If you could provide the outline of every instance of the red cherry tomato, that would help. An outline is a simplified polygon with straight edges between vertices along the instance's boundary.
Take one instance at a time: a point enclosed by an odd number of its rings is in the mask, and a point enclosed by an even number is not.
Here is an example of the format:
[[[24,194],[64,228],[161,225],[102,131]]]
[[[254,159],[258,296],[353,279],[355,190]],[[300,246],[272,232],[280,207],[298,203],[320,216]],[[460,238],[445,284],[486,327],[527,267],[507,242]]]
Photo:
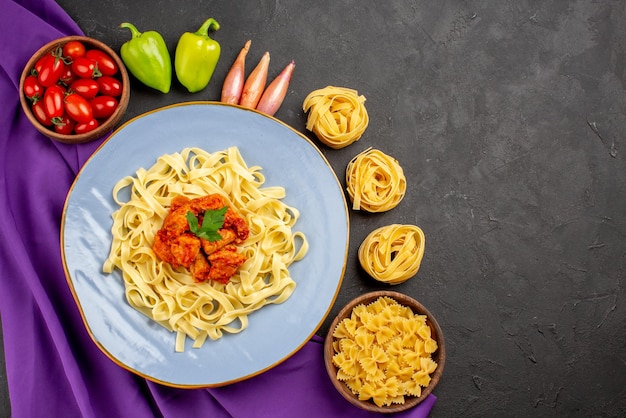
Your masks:
[[[41,57],[34,65],[34,69],[36,73],[35,75],[39,75],[41,72],[45,64],[53,57],[53,52],[49,52]]]
[[[103,75],[107,76],[111,76],[115,75],[119,71],[117,63],[113,60],[111,56],[105,52],[101,50],[95,49],[91,49],[86,52],[85,57],[89,58],[95,61],[99,70]]]
[[[72,65],[65,65],[64,73],[60,76],[59,82],[63,83],[64,85],[68,86],[74,81],[78,78],[72,71],[71,66]]]
[[[37,78],[34,75],[30,75],[25,78],[23,88],[24,93],[27,98],[33,102],[37,101],[43,97],[44,89],[39,82]]]
[[[52,121],[47,115],[44,108],[44,104],[43,100],[37,100],[32,106],[32,111],[35,117],[39,122],[45,126],[52,126]]]
[[[94,117],[100,119],[108,118],[113,114],[118,105],[118,101],[113,97],[101,95],[96,97],[89,102],[92,108]]]
[[[70,118],[65,114],[61,119],[56,121],[54,124],[54,129],[56,133],[68,135],[73,134],[76,122]]]
[[[113,77],[109,76],[102,76],[97,79],[97,83],[99,87],[99,94],[115,97],[119,97],[122,93],[122,83],[117,79]]]
[[[65,64],[62,59],[62,57],[50,53],[45,56],[42,60],[40,64],[40,70],[38,70],[38,79],[41,85],[45,87],[49,87],[58,82],[61,76],[65,70]]]
[[[38,59],[34,65],[35,75],[38,75],[43,67],[43,65],[45,62],[45,61],[49,59],[49,54],[47,54]]]
[[[98,127],[99,125],[98,121],[95,119],[91,119],[89,122],[85,123],[77,123],[74,129],[75,134],[79,134],[86,133],[92,131]]]
[[[68,41],[63,47],[63,56],[69,58],[73,61],[76,59],[84,56],[86,52],[86,49],[83,43],[79,41]]]
[[[59,118],[63,116],[65,110],[63,102],[65,93],[65,90],[61,86],[57,85],[52,85],[46,89],[43,99],[44,109],[46,114],[50,119]]]
[[[94,119],[94,116],[91,105],[89,103],[85,98],[78,94],[74,93],[71,93],[65,96],[64,103],[64,108],[68,116],[77,122],[85,124]]]
[[[71,66],[73,73],[79,77],[84,78],[96,78],[101,76],[102,74],[99,70],[96,61],[89,58],[84,57],[80,57],[72,62]]]
[[[88,100],[92,99],[98,94],[99,90],[99,83],[92,79],[83,78],[79,78],[70,84],[69,90],[74,92],[78,94]]]

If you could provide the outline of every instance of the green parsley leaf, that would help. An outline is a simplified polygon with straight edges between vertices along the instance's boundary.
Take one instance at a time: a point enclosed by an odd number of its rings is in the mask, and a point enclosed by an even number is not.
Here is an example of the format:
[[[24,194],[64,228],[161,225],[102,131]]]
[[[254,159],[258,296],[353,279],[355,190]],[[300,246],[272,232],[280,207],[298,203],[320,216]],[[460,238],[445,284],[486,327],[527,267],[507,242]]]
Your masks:
[[[198,230],[198,220],[194,214],[190,211],[186,212],[186,217],[188,221],[190,228],[190,230],[195,234]]]
[[[192,212],[188,211],[186,215],[191,231],[197,236],[212,242],[221,240],[222,238],[218,231],[223,226],[225,214],[228,208],[226,205],[225,207],[215,210],[209,210],[205,211],[202,226],[198,227],[198,220]]]

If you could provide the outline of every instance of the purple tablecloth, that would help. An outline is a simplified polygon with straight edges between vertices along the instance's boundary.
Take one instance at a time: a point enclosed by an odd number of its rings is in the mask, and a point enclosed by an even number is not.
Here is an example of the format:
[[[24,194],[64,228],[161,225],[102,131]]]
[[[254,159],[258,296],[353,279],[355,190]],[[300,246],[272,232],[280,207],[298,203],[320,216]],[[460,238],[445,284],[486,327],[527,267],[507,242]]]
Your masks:
[[[20,72],[30,55],[48,41],[62,36],[82,33],[80,29],[53,0],[0,0],[0,54],[1,58],[0,93],[4,105],[0,117],[1,198],[0,229],[0,303],[11,408],[14,417],[60,416],[65,417],[97,417],[102,416],[163,417],[260,417],[339,416],[362,417],[373,415],[356,408],[341,397],[331,385],[324,368],[321,339],[316,336],[291,358],[275,368],[257,377],[221,388],[188,390],[165,387],[146,380],[116,365],[99,350],[88,335],[65,279],[60,252],[60,223],[65,197],[77,172],[100,142],[74,146],[55,142],[41,135],[31,126],[20,108],[18,90]],[[436,398],[432,395],[417,408],[397,415],[405,417],[424,417],[429,415]]]

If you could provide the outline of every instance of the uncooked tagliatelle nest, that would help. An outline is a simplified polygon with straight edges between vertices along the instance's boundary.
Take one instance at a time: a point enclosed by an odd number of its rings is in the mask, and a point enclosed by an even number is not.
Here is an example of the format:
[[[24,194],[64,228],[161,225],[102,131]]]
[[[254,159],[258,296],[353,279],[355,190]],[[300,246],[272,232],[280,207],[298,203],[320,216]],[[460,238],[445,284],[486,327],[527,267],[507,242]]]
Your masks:
[[[423,232],[419,227],[412,225],[391,224],[372,231],[365,239],[359,248],[358,257],[361,265],[366,272],[376,280],[390,284],[400,284],[417,274],[423,257],[425,246],[425,237]]]
[[[368,114],[364,104],[366,98],[355,90],[341,87],[329,86],[313,91],[306,97],[303,103],[303,112],[309,112],[306,129],[313,132],[321,142],[334,149],[343,148],[360,139],[367,127],[369,122]]]
[[[352,202],[352,207],[355,211],[361,209],[371,212],[383,212],[395,208],[403,198],[406,192],[406,180],[403,170],[398,161],[379,150],[369,148],[353,158],[347,166],[346,175],[347,190]]]

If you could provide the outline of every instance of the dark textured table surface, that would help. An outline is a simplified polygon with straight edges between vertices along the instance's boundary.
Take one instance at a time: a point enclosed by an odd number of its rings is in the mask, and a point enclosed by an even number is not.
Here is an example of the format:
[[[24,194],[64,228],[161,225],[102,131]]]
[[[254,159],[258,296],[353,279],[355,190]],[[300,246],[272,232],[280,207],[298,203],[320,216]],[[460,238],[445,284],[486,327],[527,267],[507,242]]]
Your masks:
[[[253,40],[247,63],[248,72],[266,50],[271,52],[270,78],[294,58],[297,65],[288,95],[276,117],[312,138],[324,153],[343,184],[347,162],[360,151],[373,146],[398,159],[409,182],[406,196],[398,207],[386,213],[372,214],[351,211],[351,242],[343,286],[329,317],[318,332],[325,336],[332,316],[351,299],[367,291],[389,288],[370,279],[358,265],[357,248],[373,228],[397,222],[421,226],[426,236],[426,250],[419,274],[393,289],[417,298],[435,315],[444,331],[448,357],[443,378],[434,393],[439,397],[432,416],[626,416],[626,323],[624,279],[626,272],[626,16],[624,1],[373,1],[204,1],[149,2],[61,0],[57,1],[89,36],[102,40],[117,50],[130,34],[117,26],[127,20],[142,30],[160,30],[172,53],[180,33],[196,30],[206,17],[216,17],[222,28],[213,35],[222,45],[222,56],[208,89],[190,95],[176,82],[166,96],[134,84],[125,120],[167,104],[193,100],[218,100],[224,76],[246,40]],[[305,127],[302,99],[311,91],[330,85],[353,88],[365,96],[371,124],[360,141],[340,151],[324,147]],[[8,412],[8,395],[5,387],[1,391],[3,410]]]

